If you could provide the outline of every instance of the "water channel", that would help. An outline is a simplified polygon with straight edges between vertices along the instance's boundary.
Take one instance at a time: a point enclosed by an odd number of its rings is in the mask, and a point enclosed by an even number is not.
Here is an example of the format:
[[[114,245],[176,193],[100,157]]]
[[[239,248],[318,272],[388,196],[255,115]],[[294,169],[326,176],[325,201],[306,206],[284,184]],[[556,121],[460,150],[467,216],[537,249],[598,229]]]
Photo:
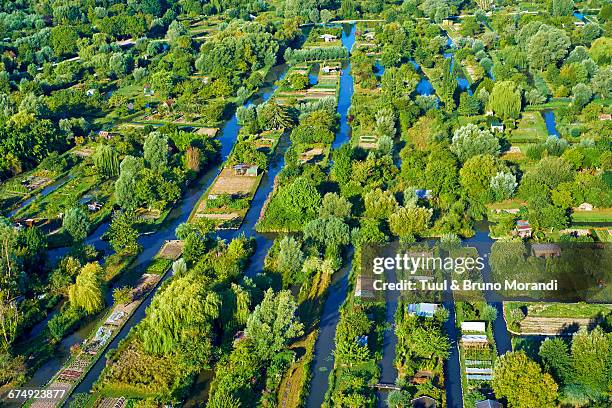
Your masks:
[[[335,273],[332,283],[329,288],[319,325],[319,333],[315,344],[313,360],[311,370],[310,390],[306,406],[310,408],[321,408],[328,388],[329,375],[334,365],[333,353],[335,346],[335,334],[340,315],[340,308],[346,298],[348,285],[348,277],[353,264],[349,261],[347,265]],[[340,127],[332,145],[332,149],[337,149],[350,140],[350,126],[348,122],[348,112],[352,99],[354,89],[350,62],[346,62],[343,67],[341,74],[338,106],[337,111],[340,116]],[[342,33],[342,44],[350,51],[355,41],[355,35],[356,29],[355,25],[344,25]],[[352,249],[347,255],[348,259],[352,260],[353,254]]]

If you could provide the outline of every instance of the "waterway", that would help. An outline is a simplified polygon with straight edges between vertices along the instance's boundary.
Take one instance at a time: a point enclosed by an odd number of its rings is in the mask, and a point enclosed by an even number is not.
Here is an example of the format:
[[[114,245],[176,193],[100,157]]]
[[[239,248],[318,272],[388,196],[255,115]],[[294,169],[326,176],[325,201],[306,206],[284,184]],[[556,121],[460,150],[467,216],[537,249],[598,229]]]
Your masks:
[[[559,137],[559,134],[556,128],[556,120],[554,111],[547,109],[540,112],[545,122],[547,130],[549,136]]]
[[[310,390],[306,406],[310,408],[321,408],[329,385],[329,375],[334,365],[333,353],[335,346],[335,334],[340,315],[340,308],[346,298],[348,287],[348,279],[352,264],[353,251],[351,249],[346,257],[350,260],[345,266],[335,273],[325,301],[319,325],[319,333],[315,344],[313,360],[311,370]],[[340,127],[332,146],[336,150],[350,140],[350,126],[348,122],[348,111],[350,107],[354,90],[350,61],[344,65],[341,75],[338,106],[337,111],[340,117]],[[356,26],[352,25],[343,25],[342,38],[342,44],[350,51],[355,41]]]
[[[468,95],[473,95],[469,82],[465,76],[462,68],[460,65],[456,75],[457,82],[457,86],[461,93],[462,92],[467,91]],[[447,46],[451,48],[451,50],[443,54],[444,57],[448,59],[449,58],[451,59],[450,70],[451,75],[455,70],[455,61],[454,54],[453,50],[456,48],[454,43],[451,38],[447,35]]]
[[[397,377],[397,370],[395,366],[396,348],[398,340],[395,331],[395,315],[397,310],[400,291],[385,291],[385,319],[387,326],[383,335],[383,352],[381,361],[379,362],[380,372],[379,382],[387,384],[395,384]],[[377,390],[378,407],[384,407],[388,406],[386,401],[388,395],[387,391]],[[397,281],[394,271],[389,271],[386,275],[391,283]]]
[[[504,318],[503,307],[503,303],[501,297],[493,291],[487,290],[483,292],[484,297],[488,304],[496,308],[497,312],[497,317],[492,323],[493,334],[497,349],[498,354],[502,355],[512,350],[511,336],[507,329],[506,322]],[[490,256],[492,246],[495,242],[490,236],[486,223],[479,223],[476,227],[476,234],[471,238],[464,240],[464,246],[476,247],[480,256],[488,260]],[[491,271],[489,262],[485,262],[485,266],[482,271],[483,282],[487,283],[491,283]]]
[[[425,96],[432,95],[436,93],[431,83],[425,75],[420,66],[416,61],[410,59],[410,62],[414,67],[421,77],[420,81],[417,85],[416,90],[417,94]]]

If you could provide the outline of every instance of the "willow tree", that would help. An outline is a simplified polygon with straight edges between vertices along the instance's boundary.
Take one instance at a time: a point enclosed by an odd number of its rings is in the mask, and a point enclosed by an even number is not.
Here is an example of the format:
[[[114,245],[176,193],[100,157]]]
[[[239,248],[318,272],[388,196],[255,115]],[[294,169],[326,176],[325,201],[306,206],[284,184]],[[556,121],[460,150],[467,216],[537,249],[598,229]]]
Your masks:
[[[147,315],[141,324],[140,335],[144,348],[148,353],[162,355],[170,352],[179,346],[195,340],[199,341],[209,336],[212,320],[219,316],[221,305],[221,299],[215,294],[208,291],[202,277],[192,273],[182,276],[176,276],[160,294],[156,295],[147,311]]]
[[[502,81],[495,84],[488,100],[489,107],[495,114],[503,119],[517,119],[521,110],[521,92],[517,89],[516,84],[512,81]]]
[[[93,157],[94,164],[99,174],[101,174],[107,177],[116,177],[119,173],[119,155],[117,151],[111,146],[107,145],[99,145],[96,149],[96,151]]]
[[[86,264],[81,270],[76,279],[76,283],[69,287],[68,292],[70,303],[73,307],[85,310],[88,314],[92,314],[102,309],[105,303],[102,278],[103,270],[101,266],[97,262]]]
[[[261,128],[272,129],[279,129],[291,127],[294,122],[287,108],[274,102],[270,102],[259,106],[257,112],[257,116],[260,122]]]

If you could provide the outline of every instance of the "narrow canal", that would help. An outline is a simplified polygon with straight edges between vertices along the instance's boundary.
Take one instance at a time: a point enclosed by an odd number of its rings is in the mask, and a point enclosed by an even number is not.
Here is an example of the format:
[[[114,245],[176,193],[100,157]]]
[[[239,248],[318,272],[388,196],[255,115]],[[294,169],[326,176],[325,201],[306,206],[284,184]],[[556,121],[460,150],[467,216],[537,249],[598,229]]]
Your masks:
[[[551,109],[547,109],[540,112],[545,122],[546,128],[549,136],[553,136],[559,138],[559,134],[556,127],[556,120],[554,111],[550,110]]]
[[[444,368],[444,380],[446,395],[446,404],[447,408],[463,408],[463,392],[461,380],[461,366],[460,361],[458,340],[459,334],[456,325],[456,312],[454,299],[452,290],[448,289],[443,296],[443,307],[448,311],[449,315],[448,319],[444,324],[444,328],[450,342],[449,358],[445,361]]]
[[[500,296],[496,293],[492,291],[486,290],[483,294],[487,303],[492,306],[497,310],[497,314],[496,318],[492,323],[493,335],[498,354],[502,355],[508,352],[512,351],[511,335],[508,331],[503,311],[503,302]],[[464,241],[464,245],[477,248],[480,257],[486,258],[485,266],[482,271],[482,276],[484,283],[491,283],[491,269],[488,261],[490,257],[492,245],[496,242],[489,236],[488,223],[478,223],[476,227],[476,234],[472,237]]]
[[[332,284],[330,285],[319,324],[319,333],[315,344],[313,360],[311,370],[310,390],[306,406],[310,408],[321,408],[329,385],[329,375],[334,365],[333,353],[335,346],[335,335],[340,316],[340,308],[346,298],[348,286],[348,279],[352,264],[353,250],[351,249],[347,255],[349,262],[334,275]],[[351,130],[348,121],[348,111],[351,104],[353,93],[353,78],[351,74],[351,62],[346,62],[341,73],[339,96],[337,111],[340,117],[340,127],[332,145],[332,149],[337,149],[346,143],[350,141]],[[356,25],[343,25],[342,38],[342,43],[350,52],[355,41]]]

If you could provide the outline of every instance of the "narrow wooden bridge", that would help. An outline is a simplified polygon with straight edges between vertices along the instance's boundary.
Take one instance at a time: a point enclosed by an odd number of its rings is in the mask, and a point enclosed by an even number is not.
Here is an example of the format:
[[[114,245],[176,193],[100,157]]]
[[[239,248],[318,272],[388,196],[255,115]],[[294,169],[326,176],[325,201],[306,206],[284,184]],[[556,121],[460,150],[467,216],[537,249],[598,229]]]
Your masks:
[[[373,387],[380,390],[400,390],[400,387],[394,384],[390,383],[378,383]]]

